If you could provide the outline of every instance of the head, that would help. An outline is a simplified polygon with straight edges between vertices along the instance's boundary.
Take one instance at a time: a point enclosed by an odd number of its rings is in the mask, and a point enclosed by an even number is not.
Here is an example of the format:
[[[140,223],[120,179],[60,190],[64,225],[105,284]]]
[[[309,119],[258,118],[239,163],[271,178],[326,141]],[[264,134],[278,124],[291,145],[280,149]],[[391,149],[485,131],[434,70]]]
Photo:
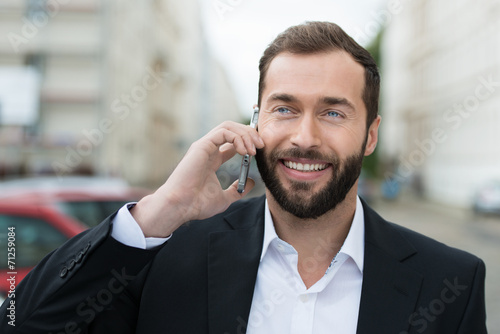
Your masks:
[[[378,111],[379,77],[376,65],[369,53],[361,47],[335,24],[323,22],[311,22],[290,28],[278,36],[265,51],[260,61],[259,104],[261,111],[259,118],[258,130],[266,145],[264,149],[257,152],[257,163],[268,193],[284,210],[300,218],[317,218],[332,210],[350,194],[351,199],[357,190],[355,186],[360,173],[363,157],[372,153],[376,145],[379,121]]]
[[[266,82],[266,77],[270,64],[276,56],[283,53],[300,54],[308,54],[321,53],[335,51],[343,51],[350,55],[355,61],[364,67],[365,82],[362,94],[363,101],[367,110],[367,125],[369,125],[377,118],[378,112],[380,81],[380,77],[377,66],[373,58],[367,50],[362,47],[348,35],[335,23],[327,22],[307,22],[304,24],[290,27],[276,37],[274,41],[268,46],[260,60],[259,67],[258,105],[260,106],[263,92]]]

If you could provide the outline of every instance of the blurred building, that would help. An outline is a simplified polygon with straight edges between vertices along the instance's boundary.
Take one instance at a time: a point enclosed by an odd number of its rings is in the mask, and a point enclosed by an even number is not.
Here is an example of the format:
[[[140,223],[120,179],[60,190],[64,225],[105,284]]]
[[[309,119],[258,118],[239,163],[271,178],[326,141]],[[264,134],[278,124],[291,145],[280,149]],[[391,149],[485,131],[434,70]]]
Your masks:
[[[240,115],[235,97],[222,68],[211,56],[202,30],[199,8],[196,0],[179,1],[169,0],[142,1],[122,0],[5,0],[0,3],[0,34],[5,37],[0,40],[0,177],[11,174],[40,174],[55,173],[60,176],[76,173],[121,176],[133,184],[155,186],[163,182],[191,143],[223,119],[239,119]],[[18,107],[12,100],[28,102]]]
[[[416,182],[419,189],[429,198],[442,203],[460,206],[470,206],[472,197],[479,186],[494,179],[500,179],[500,66],[500,2],[493,0],[468,1],[444,0],[434,1],[402,1],[403,10],[392,18],[384,33],[382,44],[383,106],[383,121],[380,150],[384,160],[393,162],[392,166],[386,170],[385,177],[405,182]]]

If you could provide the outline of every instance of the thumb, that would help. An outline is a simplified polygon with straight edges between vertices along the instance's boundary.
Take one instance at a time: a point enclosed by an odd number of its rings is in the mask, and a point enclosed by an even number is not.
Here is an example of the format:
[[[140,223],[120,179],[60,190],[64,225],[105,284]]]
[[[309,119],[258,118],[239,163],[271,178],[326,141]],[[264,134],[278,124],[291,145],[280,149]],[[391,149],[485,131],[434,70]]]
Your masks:
[[[244,191],[243,193],[239,193],[237,190],[238,186],[238,180],[234,181],[224,192],[226,199],[230,201],[231,203],[236,201],[242,198],[246,195],[253,189],[255,185],[255,181],[251,178],[247,178],[247,180]]]

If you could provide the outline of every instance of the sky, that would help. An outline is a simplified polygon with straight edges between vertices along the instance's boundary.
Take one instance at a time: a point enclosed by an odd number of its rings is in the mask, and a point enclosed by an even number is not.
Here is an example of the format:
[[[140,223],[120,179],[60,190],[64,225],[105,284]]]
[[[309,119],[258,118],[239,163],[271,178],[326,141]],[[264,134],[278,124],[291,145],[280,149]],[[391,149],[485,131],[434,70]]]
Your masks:
[[[376,34],[377,30],[391,19],[387,0],[272,0],[200,0],[204,30],[212,53],[223,65],[236,94],[243,116],[250,116],[253,104],[257,103],[258,67],[258,62],[265,48],[278,34],[290,26],[313,20],[336,22],[360,44],[366,46]]]

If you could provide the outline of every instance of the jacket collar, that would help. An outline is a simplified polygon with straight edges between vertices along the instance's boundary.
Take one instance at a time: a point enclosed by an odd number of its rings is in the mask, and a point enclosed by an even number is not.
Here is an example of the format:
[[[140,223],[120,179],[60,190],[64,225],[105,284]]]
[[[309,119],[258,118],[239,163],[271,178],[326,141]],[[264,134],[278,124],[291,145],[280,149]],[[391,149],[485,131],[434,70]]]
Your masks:
[[[264,228],[264,197],[257,199],[251,199],[247,205],[243,204],[240,208],[230,212],[224,218],[231,228],[224,231],[212,232],[209,236],[208,267],[208,317],[209,333],[215,334],[224,333],[245,332],[250,311],[262,247]]]
[[[358,323],[357,334],[368,333],[373,333],[373,328],[377,328],[377,332],[384,333],[399,333],[408,330],[410,325],[410,316],[414,311],[421,287],[422,276],[418,273],[404,264],[404,260],[416,254],[416,249],[389,223],[384,220],[367,205],[363,203],[365,214],[365,255],[363,281]]]
[[[251,199],[248,204],[230,212],[223,218],[229,225],[231,229],[210,233],[208,260],[208,309],[209,333],[245,332],[247,324],[262,250],[264,231],[264,215],[265,197]],[[415,255],[417,251],[399,232],[362,201],[365,221],[365,242],[363,280],[357,334],[372,333],[375,327],[379,333],[405,332],[410,326],[409,317],[414,311],[421,287],[422,276],[404,264],[405,260]]]

